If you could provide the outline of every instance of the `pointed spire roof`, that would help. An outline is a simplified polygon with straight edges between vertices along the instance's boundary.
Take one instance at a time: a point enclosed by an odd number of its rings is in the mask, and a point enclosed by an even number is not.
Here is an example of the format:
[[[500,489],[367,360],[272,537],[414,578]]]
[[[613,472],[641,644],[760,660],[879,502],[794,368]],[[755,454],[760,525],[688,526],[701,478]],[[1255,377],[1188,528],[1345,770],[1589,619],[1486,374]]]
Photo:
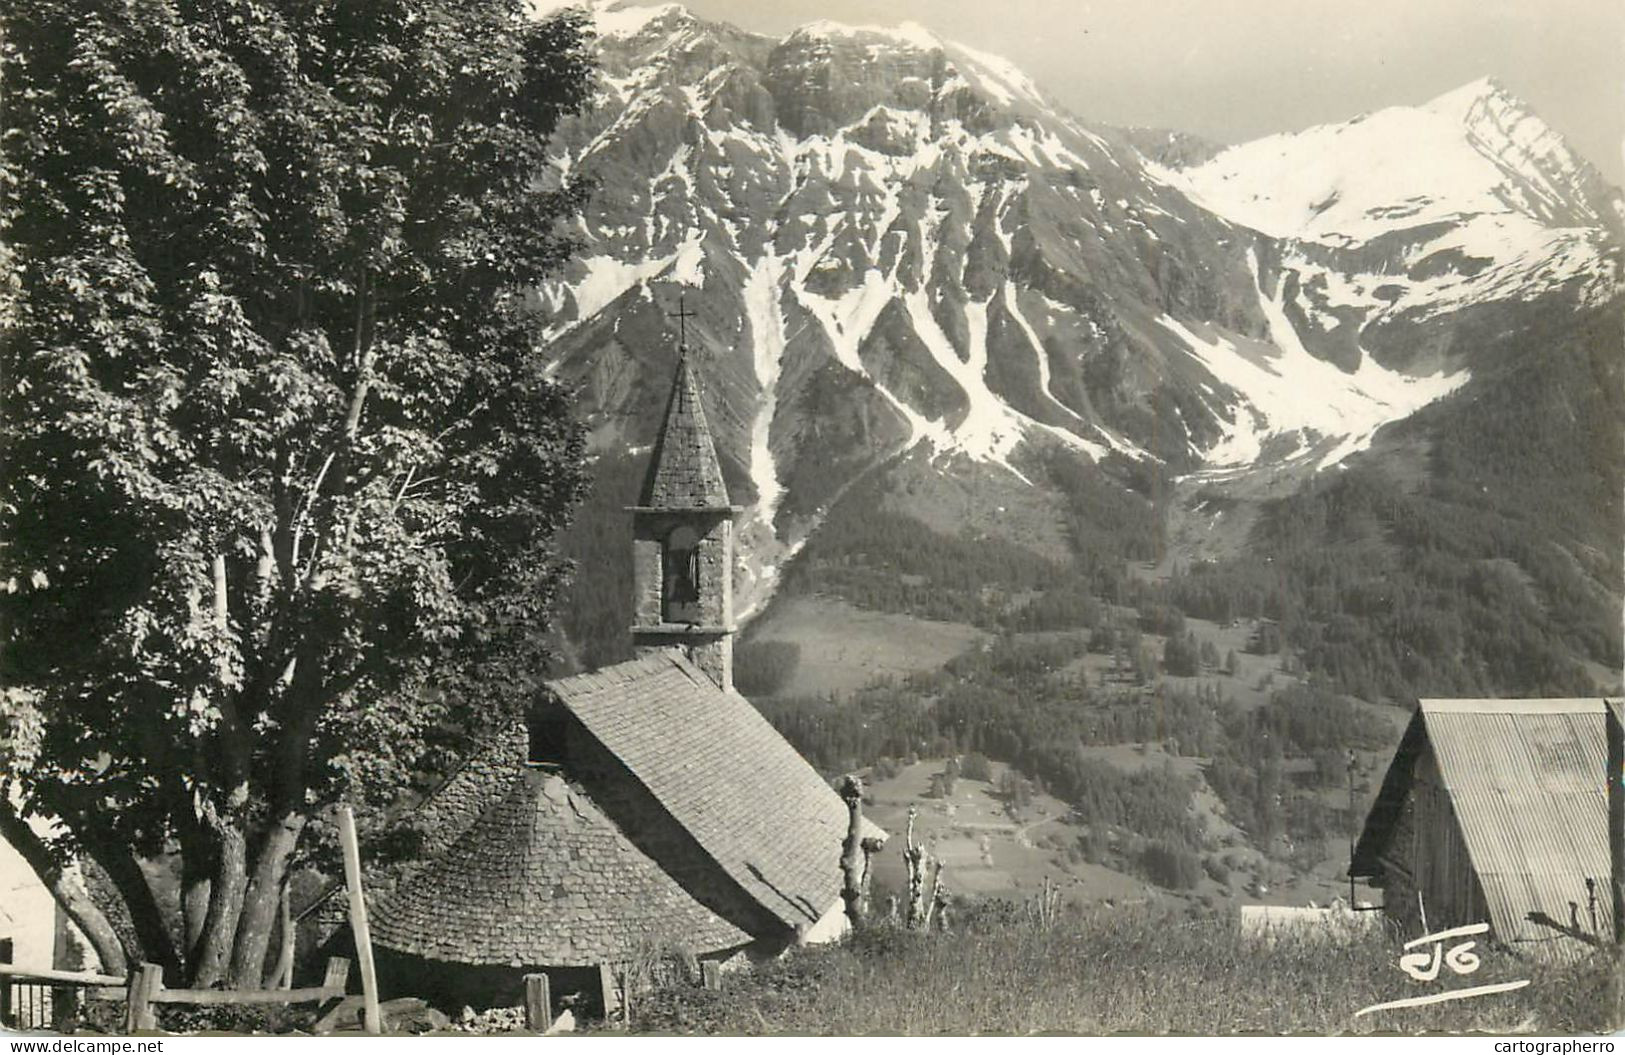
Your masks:
[[[639,507],[682,510],[705,509],[730,509],[731,505],[712,438],[701,403],[698,384],[686,348],[680,351],[671,395],[639,500]]]

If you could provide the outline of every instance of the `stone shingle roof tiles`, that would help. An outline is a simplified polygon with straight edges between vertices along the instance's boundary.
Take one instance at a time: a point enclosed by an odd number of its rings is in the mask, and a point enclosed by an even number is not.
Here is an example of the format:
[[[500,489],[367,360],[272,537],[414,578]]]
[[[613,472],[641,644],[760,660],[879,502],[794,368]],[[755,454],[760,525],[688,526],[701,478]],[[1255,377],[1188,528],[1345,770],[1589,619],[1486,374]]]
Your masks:
[[[435,960],[494,966],[581,966],[624,960],[645,950],[676,945],[696,954],[743,947],[751,937],[698,904],[677,882],[630,842],[583,793],[557,775],[533,768],[514,767],[495,803],[439,857],[412,875],[375,912],[373,930],[381,946]]]
[[[476,965],[569,966],[619,961],[652,945],[678,945],[696,954],[736,948],[756,938],[704,907],[595,805],[588,792],[549,772],[524,765],[528,745],[523,727],[515,725],[478,751],[423,805],[420,818],[435,856],[415,869],[376,906],[374,929],[379,945],[430,959]],[[808,928],[839,902],[838,860],[848,815],[838,795],[743,696],[722,690],[675,648],[548,684],[553,695],[624,768],[624,779],[640,784],[745,893],[790,930]],[[885,833],[865,820],[865,834],[884,838]]]
[[[839,855],[847,824],[847,810],[837,794],[745,698],[719,688],[676,650],[667,650],[600,670],[549,683],[553,693],[699,843],[705,852],[760,904],[791,929],[810,926],[837,902],[840,886]],[[868,834],[884,838],[884,832],[866,823]]]
[[[520,719],[504,727],[467,757],[451,776],[424,800],[411,817],[412,826],[423,833],[425,856],[441,854],[501,798],[512,775],[520,770],[528,758],[529,739],[525,723]]]
[[[698,384],[685,352],[680,355],[670,398],[638,504],[647,508],[680,509],[722,509],[730,506],[729,498],[699,395]]]

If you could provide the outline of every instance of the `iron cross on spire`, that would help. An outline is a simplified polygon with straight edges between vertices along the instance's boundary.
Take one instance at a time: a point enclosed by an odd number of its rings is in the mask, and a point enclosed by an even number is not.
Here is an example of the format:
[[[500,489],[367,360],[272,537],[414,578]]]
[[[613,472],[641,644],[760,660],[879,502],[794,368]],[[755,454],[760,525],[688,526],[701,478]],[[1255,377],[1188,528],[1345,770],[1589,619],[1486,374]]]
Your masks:
[[[686,311],[685,295],[680,294],[679,305],[679,311],[672,313],[667,313],[668,317],[675,317],[679,319],[680,333],[680,349],[686,351],[686,318],[697,317],[697,313]]]

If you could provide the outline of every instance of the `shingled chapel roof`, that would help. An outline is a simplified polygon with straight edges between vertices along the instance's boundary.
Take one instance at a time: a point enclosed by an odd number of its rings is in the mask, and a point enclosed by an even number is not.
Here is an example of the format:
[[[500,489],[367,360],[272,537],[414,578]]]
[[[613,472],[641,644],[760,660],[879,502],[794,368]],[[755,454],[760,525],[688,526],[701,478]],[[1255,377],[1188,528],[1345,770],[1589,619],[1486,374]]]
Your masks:
[[[620,961],[653,944],[676,943],[700,955],[801,937],[840,910],[840,852],[848,827],[848,808],[832,788],[743,697],[712,680],[680,649],[664,649],[592,672],[550,681],[529,722],[506,727],[473,754],[414,814],[432,858],[401,881],[377,909],[379,945],[427,959],[468,965],[561,967]],[[732,511],[686,350],[680,353],[672,392],[637,508],[681,511]],[[533,750],[569,775],[570,782],[531,761]],[[886,833],[864,820],[862,835],[883,842]]]
[[[677,650],[664,650],[611,667],[551,682],[548,688],[698,842],[706,853],[759,904],[791,929],[810,927],[837,901],[840,891],[839,853],[848,823],[846,806],[832,788],[742,695],[721,689]],[[864,820],[865,835],[885,839],[884,831]]]
[[[590,799],[559,776],[534,768],[513,769],[498,801],[441,856],[412,875],[395,894],[378,906],[373,927],[378,941],[391,949],[435,960],[494,966],[584,966],[627,959],[642,949],[675,943],[698,954],[748,945],[752,937],[702,906],[654,861],[633,845]]]
[[[646,508],[679,509],[730,509],[729,498],[699,395],[698,387],[685,350],[680,353],[671,395],[638,504]]]

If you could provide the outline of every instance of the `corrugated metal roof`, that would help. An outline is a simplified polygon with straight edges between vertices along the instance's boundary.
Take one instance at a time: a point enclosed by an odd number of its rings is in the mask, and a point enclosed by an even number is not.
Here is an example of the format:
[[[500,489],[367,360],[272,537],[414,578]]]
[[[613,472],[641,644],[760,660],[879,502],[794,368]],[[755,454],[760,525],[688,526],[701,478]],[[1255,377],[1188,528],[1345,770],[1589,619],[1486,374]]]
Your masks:
[[[1601,699],[1556,700],[1421,700],[1420,714],[1488,905],[1493,929],[1499,939],[1543,959],[1574,959],[1589,951],[1583,942],[1571,940],[1572,932],[1611,934],[1606,776],[1605,705]],[[1591,919],[1594,891],[1596,912],[1595,932]]]

